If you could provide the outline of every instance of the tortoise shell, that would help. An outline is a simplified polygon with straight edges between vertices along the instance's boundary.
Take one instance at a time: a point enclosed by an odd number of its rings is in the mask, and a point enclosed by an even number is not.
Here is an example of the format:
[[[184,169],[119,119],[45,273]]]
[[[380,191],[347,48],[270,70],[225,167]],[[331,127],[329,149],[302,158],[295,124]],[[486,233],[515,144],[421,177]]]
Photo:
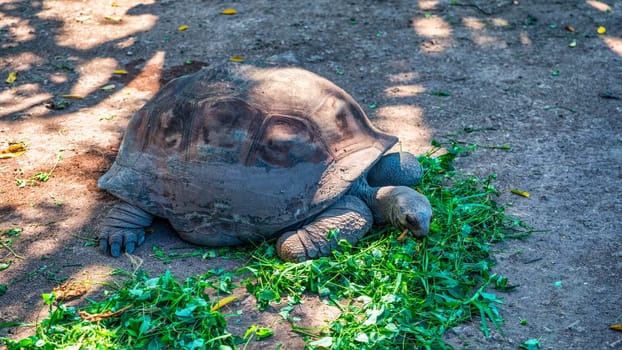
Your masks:
[[[193,74],[178,78],[165,85],[156,96],[134,115],[127,129],[116,159],[110,170],[99,179],[99,187],[153,215],[167,219],[184,239],[201,245],[228,245],[259,241],[275,236],[279,231],[299,224],[321,212],[347,192],[352,183],[362,176],[397,139],[374,128],[366,115],[350,95],[326,79],[301,68],[243,64],[230,62],[213,68],[205,68]]]

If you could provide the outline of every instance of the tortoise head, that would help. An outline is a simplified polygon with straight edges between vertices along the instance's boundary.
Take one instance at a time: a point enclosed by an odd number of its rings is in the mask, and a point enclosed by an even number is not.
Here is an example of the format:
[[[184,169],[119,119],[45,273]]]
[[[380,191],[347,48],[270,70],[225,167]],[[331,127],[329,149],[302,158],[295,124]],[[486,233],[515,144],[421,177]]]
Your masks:
[[[377,189],[371,206],[375,222],[380,223],[388,223],[401,230],[409,230],[415,237],[424,237],[429,233],[431,218],[432,220],[432,209],[429,200],[423,195],[410,187],[402,186],[385,186]]]

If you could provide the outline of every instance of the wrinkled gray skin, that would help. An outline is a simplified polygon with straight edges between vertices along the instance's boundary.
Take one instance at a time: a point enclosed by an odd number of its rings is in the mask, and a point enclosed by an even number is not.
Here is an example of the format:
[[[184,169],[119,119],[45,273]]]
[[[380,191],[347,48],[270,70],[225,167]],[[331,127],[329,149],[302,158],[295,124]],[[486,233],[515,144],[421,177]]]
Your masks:
[[[307,224],[297,230],[287,232],[280,236],[276,244],[277,252],[284,261],[301,261],[330,255],[331,250],[338,249],[338,240],[345,239],[352,245],[356,244],[361,237],[367,233],[373,224],[382,225],[389,224],[401,230],[408,230],[416,237],[424,237],[429,233],[432,209],[426,197],[410,187],[418,184],[421,179],[422,171],[416,157],[409,153],[402,152],[387,154],[371,169],[369,175],[361,177],[340,200]],[[336,229],[340,230],[335,237],[327,238],[327,232]],[[376,187],[371,187],[368,181],[372,182]]]
[[[299,228],[282,233],[278,238],[276,245],[278,255],[283,259],[289,261],[301,261],[330,255],[332,250],[338,249],[338,241],[344,239],[354,246],[368,231],[373,224],[381,225],[388,224],[402,230],[409,230],[416,238],[428,235],[432,212],[430,204],[426,197],[410,187],[419,184],[422,174],[421,166],[414,155],[405,152],[384,155],[375,166],[371,168],[367,176],[361,177],[344,196],[322,213],[302,223]],[[154,216],[135,206],[122,202],[113,208],[104,222],[100,242],[101,249],[117,257],[124,251],[131,253],[145,240],[145,228],[152,223]],[[338,233],[333,237],[328,238],[328,231],[338,229]]]
[[[341,238],[355,244],[374,224],[389,224],[419,236],[427,235],[431,214],[430,205],[426,198],[411,188],[421,179],[421,168],[414,156],[405,152],[383,155],[398,139],[375,128],[355,100],[346,92],[328,80],[301,68],[259,64],[241,64],[228,62],[175,79],[162,88],[130,121],[116,159],[109,171],[98,180],[99,187],[118,197],[122,202],[113,208],[103,223],[100,238],[100,247],[114,256],[133,252],[145,239],[144,230],[156,216],[167,219],[182,239],[198,245],[221,246],[255,243],[278,237],[277,250],[282,259],[296,261],[329,255]]]
[[[368,176],[361,177],[340,200],[307,224],[296,230],[283,233],[276,242],[277,252],[282,259],[289,261],[298,261],[330,255],[332,250],[338,249],[338,240],[345,239],[352,245],[356,244],[361,237],[367,233],[373,224],[382,225],[389,224],[401,230],[409,230],[415,237],[423,237],[428,234],[432,213],[430,204],[427,198],[410,187],[419,184],[422,174],[421,166],[414,155],[404,152],[388,154],[382,157],[378,163],[370,169]],[[328,240],[327,231],[339,229],[338,234]],[[370,186],[370,181],[375,187]]]

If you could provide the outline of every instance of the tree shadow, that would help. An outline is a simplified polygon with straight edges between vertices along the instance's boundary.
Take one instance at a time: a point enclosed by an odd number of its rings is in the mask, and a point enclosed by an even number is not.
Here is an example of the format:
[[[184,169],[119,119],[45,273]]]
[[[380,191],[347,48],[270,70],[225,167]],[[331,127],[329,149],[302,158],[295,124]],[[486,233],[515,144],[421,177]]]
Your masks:
[[[133,87],[139,90],[155,93],[162,83],[176,76],[198,70],[207,63],[196,61],[170,68],[169,72],[162,74],[146,64],[160,52],[175,46],[165,38],[161,38],[161,42],[154,45],[136,38],[152,30],[158,31],[159,20],[155,13],[159,10],[160,4],[144,5],[140,4],[128,9],[109,6],[93,6],[72,2],[49,8],[39,1],[16,1],[0,4],[0,11],[4,18],[0,32],[5,34],[2,44],[4,63],[0,68],[5,78],[12,72],[16,73],[15,81],[5,84],[5,89],[0,94],[0,121],[12,122],[25,118],[60,118],[71,113],[91,108],[110,98],[110,94],[125,86]],[[141,52],[137,59],[133,50]],[[162,71],[164,62],[158,62]]]
[[[179,75],[195,71],[206,65],[201,62],[156,69],[146,63],[158,53],[144,48],[139,58],[132,57],[126,46],[138,36],[157,26],[157,16],[151,14],[158,5],[138,5],[120,14],[121,21],[102,15],[100,3],[93,6],[77,2],[51,4],[40,1],[13,1],[0,4],[0,26],[2,56],[0,70],[3,80],[12,72],[16,73],[15,80],[4,84],[0,93],[0,127],[11,142],[17,139],[24,134],[31,147],[25,155],[2,161],[0,231],[3,247],[1,260],[11,266],[0,274],[0,283],[8,288],[5,295],[0,296],[1,321],[32,321],[40,317],[41,295],[68,279],[106,280],[112,266],[132,271],[133,265],[128,259],[112,259],[99,253],[95,244],[99,220],[115,199],[97,189],[96,181],[110,165],[115,155],[115,149],[94,144],[86,139],[69,140],[70,147],[49,181],[44,183],[31,180],[32,173],[49,168],[43,158],[50,148],[65,149],[67,124],[80,117],[80,113],[95,108],[110,99],[111,93],[101,87],[115,85],[113,92],[128,86],[138,91],[147,91],[147,98],[158,90],[161,84]],[[78,134],[97,134],[100,128],[89,126],[87,122],[74,128]],[[29,334],[31,329],[3,329],[3,333],[15,336]],[[113,33],[110,40],[101,40],[91,45],[88,41],[102,35],[101,31]],[[47,141],[28,133],[29,126],[41,129],[41,136],[46,135]],[[14,182],[18,175],[27,179],[27,188],[18,188]],[[141,24],[141,16],[153,19],[151,25]],[[113,124],[115,132],[121,128],[122,120]],[[127,32],[122,27],[127,23],[135,28]],[[97,285],[92,295],[100,294],[102,287]],[[112,18],[120,9],[109,8]],[[115,69],[123,69],[125,74],[114,74]],[[84,37],[80,37],[80,30],[86,30]],[[72,15],[63,14],[63,8]]]

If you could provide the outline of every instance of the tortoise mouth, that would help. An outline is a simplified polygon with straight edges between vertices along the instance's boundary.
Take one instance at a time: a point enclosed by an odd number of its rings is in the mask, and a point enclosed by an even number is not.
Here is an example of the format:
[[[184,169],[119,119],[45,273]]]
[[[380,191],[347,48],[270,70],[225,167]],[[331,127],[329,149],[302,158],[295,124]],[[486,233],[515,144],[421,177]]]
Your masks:
[[[425,219],[416,215],[411,214],[407,214],[404,219],[403,229],[408,229],[415,237],[422,238],[428,235],[429,231],[429,223],[425,221]]]
[[[418,221],[413,215],[409,214],[408,213],[405,217],[405,225],[410,231],[417,232],[421,230],[421,229],[420,225]]]

